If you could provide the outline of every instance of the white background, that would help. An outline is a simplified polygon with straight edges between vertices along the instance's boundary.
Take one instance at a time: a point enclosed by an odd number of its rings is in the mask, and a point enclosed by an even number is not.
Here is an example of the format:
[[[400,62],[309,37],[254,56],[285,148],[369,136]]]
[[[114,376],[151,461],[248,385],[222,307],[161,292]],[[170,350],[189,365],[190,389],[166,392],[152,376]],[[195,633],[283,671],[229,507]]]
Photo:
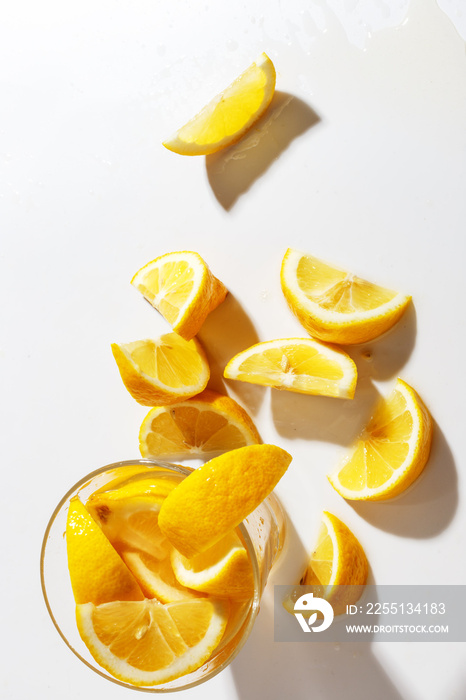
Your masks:
[[[63,644],[47,615],[39,586],[39,554],[42,535],[51,512],[63,493],[84,474],[107,463],[138,457],[137,434],[146,411],[124,389],[110,351],[110,343],[160,335],[168,326],[128,283],[144,263],[169,250],[196,249],[230,290],[229,298],[209,318],[200,335],[212,363],[212,387],[230,393],[251,412],[263,439],[288,449],[295,459],[277,490],[291,519],[289,547],[272,579],[251,639],[229,669],[199,688],[184,692],[185,700],[278,698],[414,700],[465,699],[464,644],[285,645],[272,642],[272,584],[297,581],[315,540],[323,508],[345,521],[365,546],[375,583],[465,583],[463,475],[464,415],[464,241],[466,166],[466,98],[465,19],[462,0],[351,0],[251,0],[247,3],[129,0],[85,0],[2,3],[0,32],[1,383],[2,509],[1,697],[6,699],[94,697],[131,700],[135,692],[115,686],[89,671]],[[222,381],[222,366],[238,351],[260,340],[305,334],[284,301],[279,284],[280,263],[287,246],[303,249],[377,282],[412,294],[414,303],[396,329],[378,342],[351,350],[361,376],[354,401],[309,397]],[[378,394],[388,394],[398,375],[417,388],[436,421],[431,460],[415,487],[394,503],[352,504],[340,498],[325,479],[367,417]],[[264,123],[236,149],[207,159],[178,157],[160,143],[251,63],[264,50],[276,64],[278,95]]]

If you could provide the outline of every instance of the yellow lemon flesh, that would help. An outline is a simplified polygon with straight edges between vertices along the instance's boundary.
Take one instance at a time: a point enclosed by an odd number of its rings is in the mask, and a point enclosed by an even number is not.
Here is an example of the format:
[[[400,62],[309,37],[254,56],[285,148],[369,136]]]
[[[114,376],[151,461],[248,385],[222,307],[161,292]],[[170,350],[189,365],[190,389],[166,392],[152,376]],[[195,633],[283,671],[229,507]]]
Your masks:
[[[154,476],[149,470],[119,485],[114,489],[100,490],[91,495],[86,505],[105,535],[120,555],[131,549],[142,552],[162,560],[169,555],[170,545],[161,531],[158,522],[160,509],[165,498],[175,487],[179,481],[175,476],[166,477]]]
[[[262,442],[252,420],[243,408],[231,398],[206,389],[205,391],[195,397],[174,405],[153,408],[148,414],[141,425],[139,436],[139,444],[141,455],[146,458],[179,459],[194,457],[209,458],[229,450]]]
[[[156,598],[163,603],[175,602],[199,597],[200,594],[184,585],[176,577],[171,564],[170,553],[174,549],[170,547],[165,558],[160,559],[145,552],[135,551],[130,549],[122,551],[122,558],[137,580],[147,598]]]
[[[87,507],[100,502],[106,504],[110,501],[114,504],[130,499],[148,496],[160,504],[174,487],[182,476],[167,470],[162,467],[141,463],[143,464],[131,464],[117,467],[104,473],[107,478],[104,484],[92,492],[87,502]]]
[[[144,596],[135,579],[117,552],[79,499],[75,497],[70,502],[67,519],[66,532],[66,539],[69,573],[74,596],[76,603],[92,603],[99,604],[117,600],[141,600]]]
[[[251,445],[231,451],[214,458],[196,469],[169,494],[162,505],[158,520],[160,528],[170,542],[183,556],[190,558],[208,549],[242,522],[264,499],[273,489],[285,472],[291,461],[291,456],[279,447],[271,445]]]
[[[355,603],[361,596],[368,577],[368,562],[364,551],[360,543],[351,531],[340,519],[328,512],[323,512],[322,521],[315,549],[310,559],[309,565],[301,581],[303,585],[317,586],[316,592],[330,602],[336,615],[346,613],[346,606]]]
[[[141,467],[137,472],[132,465],[122,469],[119,475],[116,469],[111,480],[92,494],[87,501],[87,508],[95,517],[94,528],[99,547],[105,546],[105,560],[91,560],[105,575],[109,571],[110,557],[107,550],[111,550],[123,569],[123,574],[118,571],[121,595],[111,597],[112,602],[105,602],[93,596],[90,603],[82,597],[77,598],[76,616],[80,635],[97,663],[118,679],[139,686],[149,686],[167,682],[195,670],[209,658],[223,637],[229,618],[229,601],[221,601],[185,587],[175,577],[171,564],[170,555],[173,548],[161,531],[158,522],[161,505],[183,477],[159,468]],[[125,581],[124,574],[137,586],[137,604],[129,603],[123,586]],[[83,543],[75,544],[76,557],[82,558]],[[82,526],[76,528],[76,538],[82,537]],[[87,574],[94,574],[88,567]]]
[[[166,148],[181,155],[205,155],[213,153],[233,144],[243,136],[265,112],[271,101],[275,90],[276,74],[273,63],[264,52],[257,61],[253,63],[229,86],[204,107],[197,115],[183,126],[170,138],[162,143]]]
[[[112,344],[112,351],[125,387],[137,402],[145,406],[167,405],[194,396],[204,390],[210,377],[210,371],[204,351],[197,339],[186,341],[175,333],[167,333],[154,340],[142,340],[124,344]]]
[[[164,603],[179,601],[199,597],[197,592],[189,590],[176,579],[170,561],[171,545],[162,533],[158,524],[159,512],[164,499],[182,478],[168,473],[162,477],[159,469],[154,476],[154,469],[146,467],[144,471],[133,475],[128,471],[128,478],[112,482],[92,494],[87,502],[87,507],[134,576],[146,597],[155,598]]]
[[[190,600],[163,604],[153,598],[137,602],[119,601],[96,606],[90,603],[77,606],[77,622],[80,635],[97,662],[117,679],[138,686],[150,686],[170,681],[198,668],[209,658],[223,636],[228,619],[228,602],[214,599],[198,598]]]
[[[224,372],[226,378],[307,394],[322,395],[343,398],[353,398],[357,380],[357,369],[352,359],[342,351],[309,338],[286,338],[259,343],[239,353],[228,362]]]
[[[174,573],[178,581],[185,586],[198,591],[218,596],[226,596],[230,598],[246,599],[253,597],[254,585],[252,568],[247,551],[236,532],[231,532],[207,550],[188,559],[182,555],[174,548],[171,554],[171,561]]]
[[[352,532],[340,519],[328,512],[324,512],[314,552],[311,556],[309,564],[300,582],[301,585],[312,586],[314,595],[324,598],[330,602],[335,615],[346,613],[346,605],[355,603],[361,596],[368,577],[368,562],[362,546]],[[295,612],[294,606],[297,600],[302,594],[302,589],[297,588],[288,594],[283,603],[286,610],[291,613]],[[303,616],[308,617],[312,614],[311,610]]]
[[[191,340],[199,331],[206,318],[225,298],[227,289],[212,273],[198,253],[190,251],[184,251],[165,254],[148,263],[136,273],[131,281],[132,285],[160,312],[172,327],[174,331],[186,340]]]
[[[389,397],[380,401],[373,415],[354,445],[337,470],[328,477],[331,484],[344,498],[352,500],[385,500],[399,495],[416,480],[426,465],[430,452],[433,428],[432,419],[424,403],[415,391],[400,378]]]
[[[93,492],[93,498],[96,494],[110,491],[115,491],[117,486],[124,484],[138,478],[139,475],[143,475],[149,473],[149,467],[144,464],[129,463],[123,466],[117,466],[112,469],[106,470],[104,474],[100,474],[92,479],[92,484],[95,489]]]
[[[281,270],[281,286],[286,299],[291,309],[305,329],[313,336],[324,341],[341,344],[355,344],[369,341],[388,331],[400,318],[409,304],[411,297],[374,284],[324,262],[312,256],[293,249],[288,249],[283,260]]]
[[[328,512],[324,512],[316,546],[310,560],[309,566],[302,580],[302,585],[314,585],[318,583],[324,586],[357,586],[366,584],[368,572],[368,562],[362,547],[354,535],[344,523],[335,516]]]

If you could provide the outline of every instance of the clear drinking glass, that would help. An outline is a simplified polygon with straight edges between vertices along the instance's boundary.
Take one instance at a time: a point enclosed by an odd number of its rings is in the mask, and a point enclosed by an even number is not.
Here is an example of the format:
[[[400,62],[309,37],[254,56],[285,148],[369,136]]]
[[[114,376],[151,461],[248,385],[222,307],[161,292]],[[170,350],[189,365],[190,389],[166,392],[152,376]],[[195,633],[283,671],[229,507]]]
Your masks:
[[[230,663],[247,640],[259,609],[260,599],[272,566],[283,546],[285,537],[285,518],[280,505],[274,494],[269,495],[255,511],[239,525],[239,531],[250,556],[254,581],[254,592],[252,597],[237,613],[233,623],[229,625],[220,644],[206,663],[196,670],[169,682],[154,686],[136,686],[117,680],[97,664],[81,639],[77,628],[75,616],[75,604],[68,572],[65,532],[68,508],[71,497],[79,494],[84,503],[94,491],[117,478],[119,471],[132,465],[141,466],[141,471],[148,468],[158,473],[175,473],[183,478],[189,475],[191,469],[163,462],[143,459],[120,462],[105,466],[85,476],[66,493],[55,509],[46,528],[42,546],[40,565],[42,591],[49,614],[62,639],[79,659],[95,672],[114,683],[136,690],[155,693],[181,690],[200,684],[217,674]]]

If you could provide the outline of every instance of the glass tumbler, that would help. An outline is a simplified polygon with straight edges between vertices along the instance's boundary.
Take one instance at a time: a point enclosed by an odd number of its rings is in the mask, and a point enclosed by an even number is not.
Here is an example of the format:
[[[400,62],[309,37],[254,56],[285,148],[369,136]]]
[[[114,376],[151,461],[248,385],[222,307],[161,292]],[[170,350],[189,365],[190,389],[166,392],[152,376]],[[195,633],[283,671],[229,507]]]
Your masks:
[[[78,482],[63,496],[52,515],[46,529],[42,545],[40,564],[41,584],[46,606],[57,631],[74,654],[93,671],[114,683],[136,690],[155,693],[175,691],[193,687],[209,679],[225,668],[235,657],[248,638],[259,610],[260,599],[272,566],[283,547],[285,536],[285,517],[279,502],[272,492],[237,528],[249,555],[253,572],[254,590],[251,598],[236,610],[233,622],[228,624],[223,638],[208,660],[199,668],[174,680],[154,686],[135,686],[115,678],[97,664],[81,639],[76,625],[75,604],[69,577],[65,536],[67,515],[70,499],[79,494],[83,503],[96,490],[128,473],[128,468],[134,467],[135,479],[140,466],[140,473],[157,475],[174,473],[181,478],[186,478],[192,469],[164,462],[144,459],[114,463],[101,468],[87,475]]]

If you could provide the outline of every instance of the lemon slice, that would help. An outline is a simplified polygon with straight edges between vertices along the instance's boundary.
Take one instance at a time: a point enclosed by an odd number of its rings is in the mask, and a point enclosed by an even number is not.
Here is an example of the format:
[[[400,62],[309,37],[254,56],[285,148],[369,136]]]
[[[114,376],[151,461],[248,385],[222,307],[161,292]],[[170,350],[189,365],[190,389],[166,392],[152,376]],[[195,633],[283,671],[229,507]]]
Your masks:
[[[189,559],[180,554],[176,549],[172,549],[171,560],[173,570],[177,580],[185,586],[195,590],[214,595],[242,599],[252,598],[254,590],[254,584],[251,564],[246,550],[239,537],[235,532],[231,532],[214,545],[205,551]]]
[[[88,499],[87,506],[100,502],[106,506],[110,502],[118,507],[117,503],[133,498],[148,497],[161,504],[163,500],[179,481],[181,477],[174,472],[168,471],[162,474],[163,468],[154,467],[142,464],[122,466],[110,471],[105,475],[114,475],[111,479],[94,491]]]
[[[428,411],[418,394],[402,380],[398,379],[394,389],[388,398],[381,400],[372,417],[364,429],[350,452],[336,471],[328,477],[331,484],[344,498],[352,500],[384,500],[397,496],[415,481],[426,465],[430,452],[433,428],[432,420]]]
[[[411,297],[379,286],[326,263],[312,256],[293,249],[288,249],[283,260],[281,270],[281,286],[286,299],[291,309],[305,329],[314,337],[328,342],[344,344],[355,344],[369,341],[388,331],[400,318],[409,304]]]
[[[162,604],[155,599],[136,602],[118,601],[97,606],[90,603],[77,606],[76,614],[79,633],[95,660],[117,679],[138,686],[149,686],[167,682],[195,670],[208,660],[222,638],[228,620],[228,603],[214,599],[198,598],[193,600]]]
[[[142,423],[139,435],[139,444],[141,455],[146,458],[177,459],[200,457],[209,458],[229,450],[252,444],[260,443],[261,439],[253,422],[244,409],[231,398],[206,389],[205,391],[193,398],[170,406],[152,408]]]
[[[257,61],[253,63],[228,87],[204,107],[198,114],[163,143],[166,148],[181,155],[208,155],[237,142],[263,114],[271,102],[275,89],[276,75],[274,65],[264,52]]]
[[[70,502],[67,519],[66,532],[66,538],[69,573],[73,592],[76,603],[86,603],[90,602],[98,604],[116,600],[140,600],[144,597],[135,579],[125,564],[79,499],[75,497]]]
[[[167,333],[154,340],[142,340],[124,344],[112,343],[112,351],[125,386],[136,401],[145,406],[153,406],[170,404],[194,396],[204,390],[210,377],[210,371],[204,351],[197,339],[186,341],[175,333]]]
[[[189,558],[204,551],[212,546],[242,522],[264,499],[273,489],[285,472],[291,461],[291,456],[285,451],[275,445],[252,445],[230,451],[214,458],[196,469],[173,489],[162,504],[158,520],[161,531],[178,551],[184,556]]]
[[[135,480],[107,492],[99,491],[90,496],[86,504],[88,509],[102,529],[105,535],[118,552],[122,554],[130,548],[147,554],[158,559],[163,559],[169,555],[170,546],[160,529],[158,522],[160,509],[164,499],[179,482],[175,479],[154,479],[149,477]]]
[[[239,353],[228,362],[224,372],[226,378],[307,394],[315,394],[343,398],[353,398],[357,379],[357,369],[352,359],[344,352],[308,338],[290,338],[261,342]]]
[[[313,585],[317,583],[327,587],[327,594],[331,586],[357,586],[366,584],[368,572],[368,562],[362,546],[347,526],[335,516],[325,511],[322,516],[322,521],[315,549],[311,557],[309,566],[302,580],[302,585]]]
[[[134,463],[136,464],[128,464],[124,466],[118,466],[108,470],[103,474],[97,476],[92,479],[92,485],[96,487],[93,494],[108,491],[115,490],[117,486],[121,485],[125,482],[131,481],[135,478],[146,475],[151,474],[153,470],[146,465]]]
[[[138,582],[141,589],[148,598],[156,598],[163,603],[175,602],[199,597],[200,594],[182,584],[175,576],[170,559],[169,555],[161,560],[144,552],[134,551],[127,551],[122,553],[122,558]]]
[[[347,526],[335,516],[328,512],[324,511],[322,518],[315,549],[310,559],[309,564],[300,581],[301,585],[312,586],[314,595],[324,598],[330,602],[335,614],[342,614],[346,612],[346,606],[355,603],[361,596],[368,577],[368,562],[362,546]],[[304,592],[298,587],[288,593],[283,601],[283,605],[288,612],[295,614],[295,604]],[[300,608],[300,612],[307,618],[313,613],[311,609],[308,614]],[[319,613],[318,618],[322,617]]]
[[[185,251],[165,254],[148,263],[135,274],[131,283],[164,317],[172,327],[174,331],[188,341],[198,333],[208,314],[216,308],[225,298],[227,289],[211,272],[199,254],[195,252]]]

